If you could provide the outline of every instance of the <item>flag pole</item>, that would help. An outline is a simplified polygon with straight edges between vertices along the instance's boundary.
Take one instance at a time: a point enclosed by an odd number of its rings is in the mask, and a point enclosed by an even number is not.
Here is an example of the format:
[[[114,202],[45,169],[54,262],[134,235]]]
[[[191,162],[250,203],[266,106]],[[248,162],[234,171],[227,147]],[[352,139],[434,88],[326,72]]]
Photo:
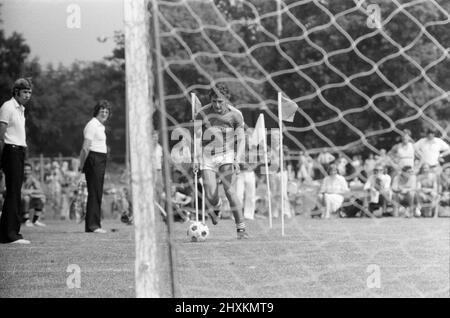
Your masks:
[[[271,229],[273,225],[272,223],[272,219],[271,198],[270,184],[269,175],[268,163],[267,148],[267,138],[266,134],[265,123],[263,114],[260,114],[262,117],[264,127],[263,142],[264,156],[266,176],[266,180],[268,197],[268,201],[269,221],[269,226]]]
[[[279,136],[280,162],[280,166],[281,198],[281,218],[282,236],[284,236],[284,193],[284,184],[283,175],[284,171],[283,167],[284,165],[283,150],[283,139],[282,106],[282,93],[278,91],[278,106],[279,126],[280,132]]]
[[[194,168],[197,168],[196,163],[197,158],[196,145],[195,114],[195,97],[196,97],[194,93],[191,93],[191,106],[192,110],[193,130],[193,152],[194,174],[194,190],[195,204],[195,208],[196,222],[198,222],[198,213],[199,215],[198,208],[198,171]]]

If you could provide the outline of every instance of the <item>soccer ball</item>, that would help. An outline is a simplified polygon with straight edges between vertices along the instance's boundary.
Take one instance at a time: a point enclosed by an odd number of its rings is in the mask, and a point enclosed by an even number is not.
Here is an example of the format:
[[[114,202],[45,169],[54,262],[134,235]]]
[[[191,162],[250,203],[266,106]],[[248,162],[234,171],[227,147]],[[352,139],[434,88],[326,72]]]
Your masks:
[[[191,222],[188,228],[187,233],[188,238],[193,242],[197,242],[204,241],[206,240],[209,234],[209,231],[208,227],[204,224],[200,222]]]

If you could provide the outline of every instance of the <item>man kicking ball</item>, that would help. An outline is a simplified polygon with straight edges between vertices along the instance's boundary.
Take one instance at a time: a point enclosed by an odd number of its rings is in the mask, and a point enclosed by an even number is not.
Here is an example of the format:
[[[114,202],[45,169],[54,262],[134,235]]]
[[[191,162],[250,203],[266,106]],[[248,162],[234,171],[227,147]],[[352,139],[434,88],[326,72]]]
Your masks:
[[[238,239],[247,239],[248,235],[246,231],[246,226],[243,220],[242,208],[236,196],[235,189],[236,174],[239,168],[239,160],[242,156],[244,139],[238,137],[237,148],[235,152],[235,139],[236,133],[242,132],[243,137],[244,123],[242,113],[234,107],[229,104],[230,93],[225,85],[218,84],[209,91],[210,103],[199,110],[195,116],[196,123],[194,129],[197,136],[201,129],[203,133],[202,138],[202,161],[200,166],[203,181],[207,207],[207,211],[214,226],[218,223],[221,202],[218,192],[218,181],[222,182],[226,196],[229,202],[235,221]]]

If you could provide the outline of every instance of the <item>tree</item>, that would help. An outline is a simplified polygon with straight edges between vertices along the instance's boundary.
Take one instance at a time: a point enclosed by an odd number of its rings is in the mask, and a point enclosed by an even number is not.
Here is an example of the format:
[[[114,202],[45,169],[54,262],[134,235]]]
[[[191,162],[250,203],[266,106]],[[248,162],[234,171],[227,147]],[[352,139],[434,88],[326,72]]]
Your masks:
[[[10,37],[6,37],[3,29],[0,29],[0,101],[3,102],[11,97],[11,87],[14,80],[21,76],[24,76],[24,63],[28,56],[29,56],[30,50],[29,46],[25,42],[25,40],[21,34],[14,32]],[[0,26],[2,23],[0,19]]]

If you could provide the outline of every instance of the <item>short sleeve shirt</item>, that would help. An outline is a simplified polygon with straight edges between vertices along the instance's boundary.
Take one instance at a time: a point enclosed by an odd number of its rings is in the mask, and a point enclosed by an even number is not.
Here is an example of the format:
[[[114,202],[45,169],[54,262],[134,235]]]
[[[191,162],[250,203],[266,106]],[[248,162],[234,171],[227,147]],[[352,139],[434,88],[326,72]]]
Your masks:
[[[439,165],[439,157],[441,152],[447,151],[450,147],[445,141],[436,137],[431,141],[426,138],[421,139],[415,143],[415,147],[417,151],[423,162],[431,166]]]
[[[5,135],[5,144],[9,144],[26,147],[27,146],[26,142],[25,121],[24,110],[25,112],[25,107],[21,105],[13,98],[5,102],[0,108],[0,122],[7,124]]]
[[[222,115],[215,112],[212,104],[208,104],[199,110],[195,117],[196,120],[202,121],[203,138],[202,145],[205,146],[212,142],[212,136],[214,136],[215,154],[224,153],[234,150],[234,133],[237,128],[244,128],[244,122],[242,113],[234,107],[228,104],[226,110]],[[221,138],[216,139],[217,133],[221,133]]]
[[[90,151],[102,153],[107,153],[106,136],[105,131],[105,127],[98,119],[94,117],[87,124],[84,129],[84,139],[90,140],[91,144],[89,150]]]
[[[343,176],[337,175],[334,178],[330,176],[325,177],[322,183],[321,187],[320,192],[324,193],[333,194],[341,194],[348,191],[349,190],[347,182]]]

